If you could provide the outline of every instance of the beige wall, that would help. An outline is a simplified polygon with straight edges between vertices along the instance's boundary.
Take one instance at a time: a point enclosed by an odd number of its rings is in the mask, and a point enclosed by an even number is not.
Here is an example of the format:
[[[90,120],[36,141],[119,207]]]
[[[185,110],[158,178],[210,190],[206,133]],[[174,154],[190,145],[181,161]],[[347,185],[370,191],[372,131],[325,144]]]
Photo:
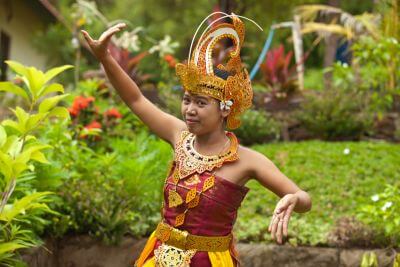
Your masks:
[[[9,56],[11,60],[19,61],[25,65],[31,66],[35,66],[36,68],[44,70],[45,68],[46,57],[35,50],[32,45],[32,34],[39,29],[42,29],[45,25],[43,19],[25,2],[30,1],[38,1],[36,0],[10,0],[11,10],[12,15],[11,20],[7,21],[7,16],[9,13],[8,7],[0,2],[0,29],[9,35],[11,39]]]

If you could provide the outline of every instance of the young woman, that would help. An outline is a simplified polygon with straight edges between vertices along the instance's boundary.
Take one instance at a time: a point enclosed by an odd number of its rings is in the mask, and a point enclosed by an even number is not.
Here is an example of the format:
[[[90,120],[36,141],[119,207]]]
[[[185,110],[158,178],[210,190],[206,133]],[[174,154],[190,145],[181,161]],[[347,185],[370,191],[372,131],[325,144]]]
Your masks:
[[[111,37],[125,27],[125,24],[119,24],[105,31],[98,40],[93,40],[87,32],[82,32],[95,57],[102,63],[108,78],[126,104],[155,134],[169,143],[175,150],[174,160],[164,186],[164,198],[161,221],[149,239],[136,264],[138,266],[235,266],[239,264],[233,242],[232,231],[238,209],[248,190],[245,184],[251,178],[256,179],[266,188],[281,198],[277,204],[268,228],[272,238],[281,244],[288,231],[288,222],[293,211],[301,213],[311,210],[311,198],[288,178],[265,156],[253,150],[239,145],[234,134],[224,130],[237,128],[240,124],[239,117],[251,104],[253,94],[248,74],[241,66],[240,51],[244,38],[244,25],[238,16],[223,14],[232,19],[232,23],[223,23],[204,32],[189,57],[187,64],[177,64],[176,71],[182,83],[184,91],[181,110],[183,121],[160,110],[142,95],[138,87],[125,73],[110,55],[107,49]],[[234,45],[226,65],[212,66],[212,53],[214,45],[223,38],[230,38]]]

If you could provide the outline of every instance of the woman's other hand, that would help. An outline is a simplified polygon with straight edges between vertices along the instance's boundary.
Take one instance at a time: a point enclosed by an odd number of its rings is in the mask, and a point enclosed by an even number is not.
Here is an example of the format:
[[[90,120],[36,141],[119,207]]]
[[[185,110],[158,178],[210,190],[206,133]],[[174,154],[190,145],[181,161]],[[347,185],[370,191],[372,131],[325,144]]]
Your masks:
[[[298,201],[298,196],[294,194],[287,194],[281,198],[276,207],[273,214],[268,230],[271,234],[273,240],[276,238],[278,244],[283,244],[283,236],[287,238],[288,232],[288,225],[290,217]]]
[[[93,40],[89,33],[83,30],[81,30],[82,33],[92,52],[96,58],[100,61],[108,55],[108,46],[112,36],[126,27],[126,23],[119,23],[103,32],[98,40]]]

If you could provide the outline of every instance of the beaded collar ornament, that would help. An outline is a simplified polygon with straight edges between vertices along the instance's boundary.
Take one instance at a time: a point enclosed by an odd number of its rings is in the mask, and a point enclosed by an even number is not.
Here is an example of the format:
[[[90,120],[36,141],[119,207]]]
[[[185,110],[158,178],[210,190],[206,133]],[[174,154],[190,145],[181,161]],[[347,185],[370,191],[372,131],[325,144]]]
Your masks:
[[[176,66],[176,74],[180,79],[183,86],[184,90],[197,94],[208,95],[221,101],[221,108],[231,109],[231,111],[227,118],[227,128],[234,129],[239,127],[241,123],[239,117],[243,112],[251,106],[253,94],[251,83],[247,70],[242,67],[240,56],[240,51],[243,44],[245,32],[244,24],[238,17],[247,19],[253,22],[262,30],[255,22],[245,17],[233,14],[229,15],[222,12],[214,12],[207,17],[200,25],[195,34],[192,41],[192,45],[195,38],[198,31],[204,22],[211,16],[217,13],[223,14],[222,17],[212,22],[204,31],[191,54],[192,46],[190,47],[188,62],[187,64],[179,63]],[[230,38],[235,46],[229,55],[230,57],[226,65],[219,64],[215,70],[213,66],[212,59],[213,49],[218,41],[225,38]],[[209,28],[218,21],[228,17],[232,19],[232,23],[222,23],[210,29]],[[226,80],[215,75],[215,72],[221,70],[230,74]]]
[[[178,165],[178,174],[180,179],[187,177],[189,175],[196,173],[202,174],[205,170],[211,172],[213,169],[221,167],[224,162],[231,161],[238,159],[237,150],[238,146],[238,142],[234,134],[227,132],[227,135],[230,140],[230,145],[229,149],[226,153],[218,155],[208,156],[203,155],[199,153],[194,149],[194,145],[195,135],[186,131],[182,132],[182,138],[176,148],[175,153],[175,160]]]

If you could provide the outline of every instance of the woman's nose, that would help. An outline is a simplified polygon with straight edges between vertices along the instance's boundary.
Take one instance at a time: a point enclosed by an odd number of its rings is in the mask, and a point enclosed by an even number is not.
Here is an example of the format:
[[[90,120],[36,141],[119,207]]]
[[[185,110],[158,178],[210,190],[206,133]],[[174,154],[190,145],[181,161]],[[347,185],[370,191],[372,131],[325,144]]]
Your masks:
[[[187,112],[187,113],[192,115],[196,114],[196,110],[194,105],[195,104],[191,103],[188,105]]]

